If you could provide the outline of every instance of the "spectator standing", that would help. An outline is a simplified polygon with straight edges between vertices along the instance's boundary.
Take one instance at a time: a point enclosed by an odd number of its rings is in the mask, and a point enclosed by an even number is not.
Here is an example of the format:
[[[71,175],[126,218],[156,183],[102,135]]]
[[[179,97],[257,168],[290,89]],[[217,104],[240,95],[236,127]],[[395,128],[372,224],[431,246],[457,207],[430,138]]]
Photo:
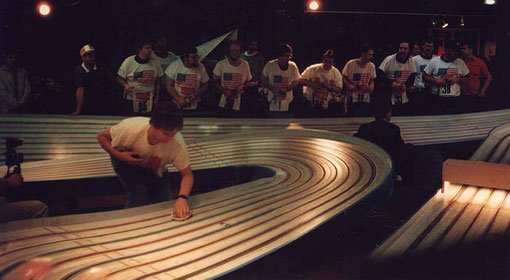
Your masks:
[[[260,79],[265,62],[264,58],[262,54],[259,50],[259,41],[253,38],[249,43],[246,51],[241,54],[241,58],[247,61],[249,65],[252,78],[249,85],[245,90],[243,98],[244,100],[241,105],[241,110],[245,116],[262,116],[266,113],[268,104],[264,96],[259,93],[258,88],[260,81]]]
[[[484,100],[486,95],[486,92],[492,80],[492,78],[488,68],[484,61],[473,54],[473,45],[469,42],[463,42],[460,46],[460,51],[461,57],[469,70],[469,77],[466,84],[461,84],[461,95],[462,111],[467,112],[480,111],[485,109],[485,104]]]
[[[361,55],[359,58],[353,59],[347,62],[342,71],[347,90],[349,103],[348,110],[350,116],[370,116],[371,110],[371,105],[372,100],[371,96],[374,91],[374,81],[377,76],[375,66],[371,61],[374,55],[374,47],[367,44],[365,44],[360,48]]]
[[[427,114],[431,113],[432,97],[430,91],[430,87],[423,79],[423,73],[425,68],[432,59],[433,58],[434,42],[432,38],[427,38],[424,42],[421,49],[422,50],[420,54],[413,57],[413,61],[415,65],[415,69],[420,73],[416,75],[414,82],[413,87],[408,90],[409,94],[410,101],[412,108],[412,112],[419,114]]]
[[[103,66],[96,63],[96,53],[95,48],[91,45],[85,45],[80,50],[80,55],[82,59],[82,63],[75,68],[74,75],[74,80],[76,88],[75,97],[76,95],[76,109],[71,115],[113,115],[112,108],[114,108],[113,103],[113,74]]]
[[[201,96],[208,88],[209,77],[203,64],[199,60],[199,56],[195,47],[186,47],[181,55],[181,59],[175,61],[165,70],[166,80],[166,87],[168,92],[172,98],[174,103],[178,105],[181,110],[195,110],[198,108]]]
[[[411,112],[408,104],[409,100],[407,93],[407,88],[411,86],[414,81],[414,75],[418,74],[412,59],[409,56],[409,41],[403,40],[399,43],[399,48],[397,53],[386,57],[380,65],[379,67],[393,82],[391,86],[391,102],[393,106],[393,112],[397,115],[407,115]]]
[[[64,94],[60,81],[54,75],[48,75],[43,78],[39,84],[33,92],[30,102],[30,112],[38,114],[69,114],[73,109],[70,104],[72,104],[69,99],[68,95]]]
[[[240,48],[240,43],[236,41],[229,42],[227,58],[222,60],[217,63],[213,71],[213,82],[215,86],[221,93],[220,101],[218,105],[221,113],[227,116],[239,116],[242,101],[242,97],[244,90],[249,84],[252,78],[248,62],[240,58],[241,51]]]
[[[160,82],[163,72],[160,64],[151,58],[152,48],[150,41],[142,41],[138,47],[138,54],[126,58],[119,68],[118,73],[117,80],[124,90],[124,96],[125,102],[124,109],[124,113],[128,115],[148,115],[152,110],[153,104],[157,104],[160,92]]]
[[[26,70],[18,65],[18,56],[15,50],[12,49],[5,52],[3,56],[3,64],[0,68],[0,114],[13,113],[26,113],[26,102],[28,101],[28,97],[31,91],[31,86],[29,82],[28,74]]]
[[[277,58],[266,63],[262,73],[261,83],[269,103],[269,111],[272,116],[289,116],[289,106],[294,99],[293,90],[299,83],[300,75],[299,70],[295,62],[291,61],[293,48],[288,44],[280,44],[277,50],[278,56]]]
[[[422,49],[419,43],[414,43],[413,42],[411,51],[410,56],[413,57],[419,55],[422,51]]]
[[[459,53],[458,44],[454,41],[449,41],[445,43],[445,53],[439,57],[433,58],[425,68],[423,74],[424,81],[431,83],[431,91],[434,95],[433,107],[436,114],[454,114],[460,112],[459,96],[461,95],[461,84],[468,82],[469,70],[464,62],[458,57]]]
[[[164,73],[169,65],[178,59],[179,57],[172,52],[168,50],[168,46],[167,39],[163,36],[157,36],[154,40],[153,45],[154,49],[151,55],[152,59],[159,63]],[[163,75],[161,80],[160,99],[159,101],[169,101],[172,99],[166,89],[166,75]]]
[[[343,106],[335,106],[339,112],[330,111],[329,105],[335,102],[338,104],[346,99],[340,94],[343,86],[342,75],[338,69],[334,65],[334,53],[332,49],[328,49],[322,56],[322,63],[313,64],[305,69],[301,75],[300,83],[304,85],[303,93],[305,98],[308,102],[310,111],[314,117],[328,117],[334,115],[341,115],[341,111],[343,111]]]

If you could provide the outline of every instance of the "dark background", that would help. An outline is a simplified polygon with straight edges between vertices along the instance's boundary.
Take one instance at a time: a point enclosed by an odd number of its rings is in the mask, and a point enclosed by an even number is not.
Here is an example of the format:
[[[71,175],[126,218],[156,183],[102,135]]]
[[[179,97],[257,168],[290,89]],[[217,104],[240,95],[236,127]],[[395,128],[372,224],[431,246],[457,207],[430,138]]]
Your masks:
[[[308,65],[319,61],[325,49],[332,48],[336,51],[336,66],[341,69],[345,62],[359,55],[358,49],[364,41],[377,44],[376,65],[387,55],[395,52],[400,38],[407,38],[413,41],[419,41],[428,36],[433,15],[442,15],[450,23],[449,28],[459,27],[460,15],[465,16],[465,29],[480,30],[481,51],[486,40],[493,35],[497,42],[497,59],[492,67],[496,82],[494,86],[501,100],[508,101],[509,82],[496,78],[508,73],[509,51],[510,23],[507,15],[510,10],[508,1],[500,1],[494,6],[483,5],[483,0],[435,0],[421,1],[385,0],[375,1],[361,0],[321,0],[321,11],[334,11],[338,13],[305,13],[307,1],[299,0],[202,0],[198,1],[154,0],[52,0],[53,13],[46,18],[37,15],[37,0],[0,0],[1,5],[0,16],[0,50],[7,48],[18,48],[21,63],[34,78],[49,73],[59,76],[62,81],[72,81],[72,71],[80,62],[79,49],[86,44],[92,44],[97,50],[98,60],[115,72],[125,57],[136,53],[136,44],[142,38],[162,34],[168,37],[170,50],[178,53],[184,44],[201,44],[238,27],[241,42],[255,37],[260,40],[262,52],[267,60],[276,57],[273,51],[279,42],[289,42],[294,48],[294,59],[302,72]]]

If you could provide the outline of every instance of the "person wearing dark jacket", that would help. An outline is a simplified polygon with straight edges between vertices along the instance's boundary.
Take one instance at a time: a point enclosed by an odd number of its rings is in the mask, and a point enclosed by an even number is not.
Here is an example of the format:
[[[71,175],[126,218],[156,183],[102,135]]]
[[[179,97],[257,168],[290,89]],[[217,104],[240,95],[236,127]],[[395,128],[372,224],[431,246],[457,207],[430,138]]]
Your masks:
[[[408,162],[410,153],[408,151],[412,149],[412,145],[408,145],[401,139],[400,128],[396,125],[390,123],[391,117],[391,106],[389,102],[382,101],[373,104],[373,111],[375,119],[374,121],[360,126],[355,136],[361,138],[377,145],[384,149],[392,158],[395,164],[395,170],[398,179],[405,178],[409,172],[409,166]]]
[[[397,125],[390,123],[391,117],[391,104],[388,98],[374,103],[373,111],[375,119],[374,121],[360,126],[357,133],[354,136],[361,138],[377,145],[384,149],[391,157],[394,163],[398,181],[402,181],[407,184],[411,184],[427,193],[435,190],[441,186],[442,163],[446,158],[441,154],[433,150],[425,150],[418,148],[411,144],[406,144],[401,136],[400,129]]]

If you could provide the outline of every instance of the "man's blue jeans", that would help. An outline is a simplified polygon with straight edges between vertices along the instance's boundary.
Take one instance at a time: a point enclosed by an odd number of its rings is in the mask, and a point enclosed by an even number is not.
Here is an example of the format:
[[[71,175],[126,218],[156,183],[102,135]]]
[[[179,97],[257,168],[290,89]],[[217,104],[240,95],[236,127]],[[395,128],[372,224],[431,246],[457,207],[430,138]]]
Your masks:
[[[169,200],[171,199],[170,190],[170,186],[165,172],[161,178],[155,173],[150,170],[137,166],[132,166],[111,156],[111,160],[113,168],[117,175],[119,180],[126,191],[128,197],[128,201],[126,204],[126,208],[136,207]]]

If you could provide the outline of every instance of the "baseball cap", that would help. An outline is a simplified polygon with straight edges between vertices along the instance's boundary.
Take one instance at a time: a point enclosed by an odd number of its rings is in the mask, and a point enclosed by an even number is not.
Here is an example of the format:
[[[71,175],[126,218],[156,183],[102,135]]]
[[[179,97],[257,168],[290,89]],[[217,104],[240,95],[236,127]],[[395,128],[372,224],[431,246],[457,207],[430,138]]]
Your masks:
[[[83,46],[80,50],[80,54],[82,58],[86,53],[95,52],[95,50],[93,46],[91,45],[87,45]]]

